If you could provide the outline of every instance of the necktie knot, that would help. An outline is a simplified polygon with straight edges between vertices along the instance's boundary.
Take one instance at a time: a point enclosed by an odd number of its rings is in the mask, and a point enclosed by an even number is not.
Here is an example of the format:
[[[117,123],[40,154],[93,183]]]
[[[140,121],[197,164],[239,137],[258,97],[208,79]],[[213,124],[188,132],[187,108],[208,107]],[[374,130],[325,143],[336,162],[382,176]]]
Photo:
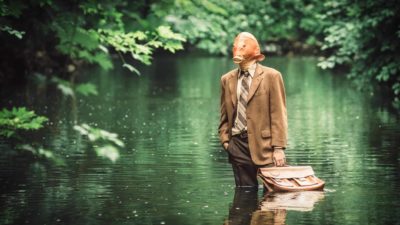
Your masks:
[[[246,70],[241,70],[240,74],[242,77],[242,75],[246,77],[247,77],[251,74]]]

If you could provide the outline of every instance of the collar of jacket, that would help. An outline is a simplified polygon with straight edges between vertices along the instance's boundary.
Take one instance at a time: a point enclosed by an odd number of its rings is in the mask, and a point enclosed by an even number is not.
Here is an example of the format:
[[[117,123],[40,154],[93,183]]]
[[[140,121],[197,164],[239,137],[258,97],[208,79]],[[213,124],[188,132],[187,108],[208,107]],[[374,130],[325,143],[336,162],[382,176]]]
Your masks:
[[[257,63],[254,76],[251,84],[248,96],[248,103],[249,103],[254,95],[260,84],[264,76],[262,76],[263,72],[262,66]],[[238,78],[240,74],[240,70],[239,68],[237,69],[232,71],[230,75],[229,74],[228,82],[231,95],[231,99],[233,103],[234,107],[236,107],[237,101],[237,95],[236,93]]]
[[[248,71],[251,77],[253,78],[255,74],[257,66],[257,63],[252,64],[250,67],[249,67],[247,71]],[[239,67],[238,77],[240,78],[241,74],[241,71]]]

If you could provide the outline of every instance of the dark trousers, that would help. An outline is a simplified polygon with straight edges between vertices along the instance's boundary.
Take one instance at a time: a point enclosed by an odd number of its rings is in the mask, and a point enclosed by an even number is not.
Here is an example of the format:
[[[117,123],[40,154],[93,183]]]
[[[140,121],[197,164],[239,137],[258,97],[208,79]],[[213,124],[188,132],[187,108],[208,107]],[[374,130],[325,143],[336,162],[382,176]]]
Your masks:
[[[229,142],[228,149],[227,149],[229,156],[229,161],[232,165],[235,181],[236,187],[253,187],[258,188],[257,175],[257,171],[260,166],[255,165],[252,160],[250,154],[248,143],[247,134],[244,135],[234,135]]]

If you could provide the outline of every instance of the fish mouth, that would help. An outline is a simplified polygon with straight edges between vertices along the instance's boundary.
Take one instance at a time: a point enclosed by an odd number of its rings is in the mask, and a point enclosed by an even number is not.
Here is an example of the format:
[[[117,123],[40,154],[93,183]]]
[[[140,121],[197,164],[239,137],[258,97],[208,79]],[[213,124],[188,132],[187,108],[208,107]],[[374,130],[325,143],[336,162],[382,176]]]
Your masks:
[[[235,56],[233,57],[233,61],[235,64],[239,64],[243,62],[244,61],[244,57],[242,56]]]

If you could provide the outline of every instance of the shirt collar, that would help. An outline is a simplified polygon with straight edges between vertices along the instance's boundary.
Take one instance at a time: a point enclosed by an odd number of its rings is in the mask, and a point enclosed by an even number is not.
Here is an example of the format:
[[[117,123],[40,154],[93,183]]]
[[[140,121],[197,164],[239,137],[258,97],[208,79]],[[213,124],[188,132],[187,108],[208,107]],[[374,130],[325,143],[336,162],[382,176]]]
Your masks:
[[[257,64],[258,63],[256,63],[252,64],[248,69],[248,73],[249,72],[251,77],[253,78],[256,70]],[[240,73],[241,71],[239,67],[239,71],[238,75],[240,78]]]

